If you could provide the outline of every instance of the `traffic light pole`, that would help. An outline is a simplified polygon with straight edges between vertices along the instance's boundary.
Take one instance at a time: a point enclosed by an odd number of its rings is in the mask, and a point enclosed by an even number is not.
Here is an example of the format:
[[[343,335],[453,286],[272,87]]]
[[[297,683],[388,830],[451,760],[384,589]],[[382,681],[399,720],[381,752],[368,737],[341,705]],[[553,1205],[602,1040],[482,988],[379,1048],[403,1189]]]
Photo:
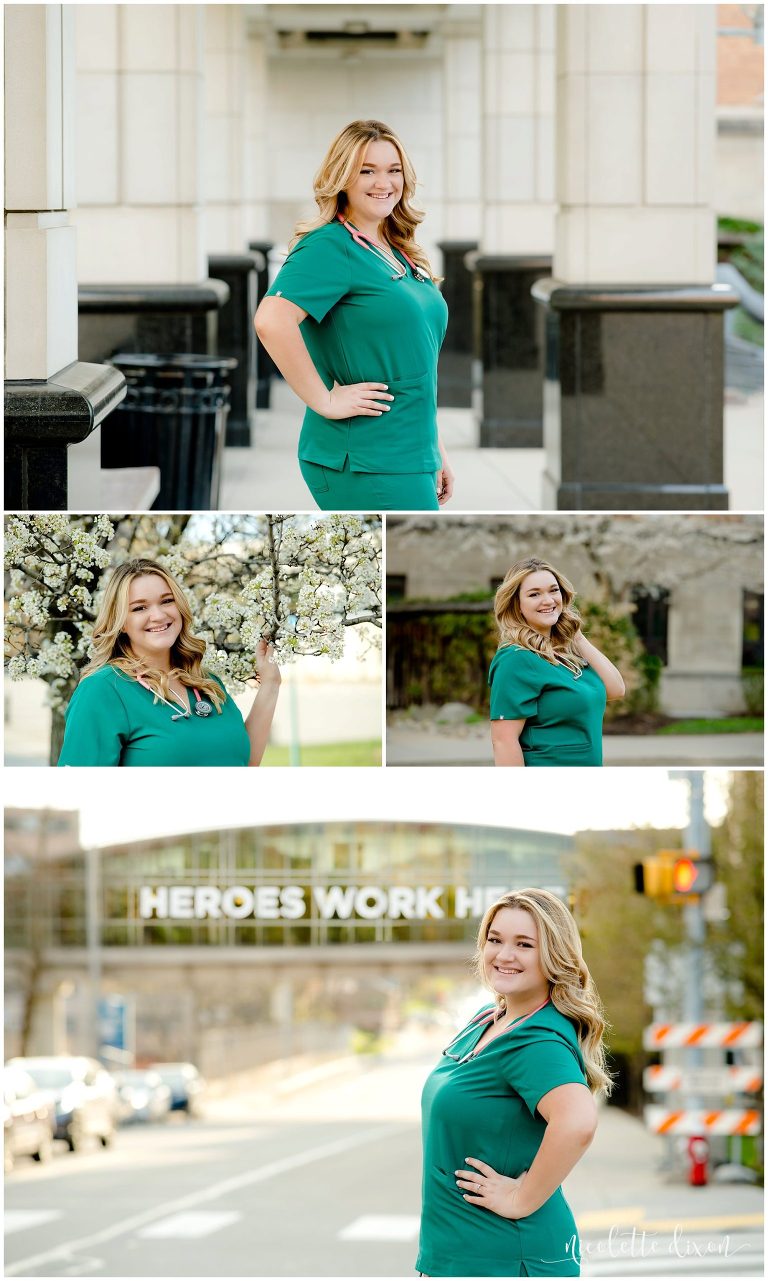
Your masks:
[[[697,895],[693,900],[685,903],[682,908],[686,940],[686,977],[683,1006],[683,1020],[693,1024],[703,1024],[705,1014],[703,981],[706,937],[704,914],[701,900]],[[698,852],[701,861],[711,860],[711,835],[704,813],[704,779],[702,771],[683,771],[689,785],[689,816],[685,836],[685,844],[688,849]],[[704,1184],[708,1181],[707,1160],[709,1150],[707,1141],[702,1136],[688,1140],[689,1167],[688,1176],[690,1184]],[[687,1065],[695,1069],[703,1066],[704,1052],[699,1046],[687,1051]],[[682,1101],[682,1107],[693,1110],[702,1107],[702,1098],[697,1094],[686,1092]]]
[[[684,995],[684,1020],[694,1023],[704,1022],[703,972],[705,959],[705,923],[701,899],[697,897],[683,905],[683,917],[687,947],[687,976]],[[698,852],[702,861],[711,859],[711,840],[710,831],[704,815],[703,775],[702,771],[685,771],[681,774],[689,782],[689,819],[685,834],[685,843],[687,848]],[[702,1052],[697,1049],[691,1066],[701,1066]]]

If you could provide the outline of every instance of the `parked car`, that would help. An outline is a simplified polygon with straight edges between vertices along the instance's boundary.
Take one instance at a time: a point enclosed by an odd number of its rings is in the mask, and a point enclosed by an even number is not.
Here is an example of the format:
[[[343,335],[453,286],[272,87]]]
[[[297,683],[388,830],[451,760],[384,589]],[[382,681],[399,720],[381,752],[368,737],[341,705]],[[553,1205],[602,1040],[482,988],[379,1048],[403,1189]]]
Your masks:
[[[11,1170],[17,1157],[29,1155],[39,1162],[47,1162],[52,1156],[56,1114],[54,1097],[49,1091],[41,1090],[30,1075],[19,1066],[9,1065],[2,1070],[4,1130],[4,1168],[6,1172]]]
[[[171,1108],[171,1090],[156,1071],[149,1069],[129,1069],[114,1073],[120,1101],[120,1119],[123,1123],[138,1122],[155,1122],[166,1118]]]
[[[56,1117],[55,1137],[66,1141],[71,1151],[79,1151],[88,1137],[96,1137],[105,1148],[112,1142],[117,1122],[118,1108],[117,1090],[113,1078],[96,1060],[82,1056],[53,1056],[12,1059],[10,1065],[22,1067],[33,1079],[40,1089],[50,1090],[54,1096]]]
[[[152,1065],[152,1070],[156,1072],[171,1091],[171,1111],[185,1111],[191,1116],[199,1116],[201,1103],[206,1084],[193,1063],[157,1063]]]

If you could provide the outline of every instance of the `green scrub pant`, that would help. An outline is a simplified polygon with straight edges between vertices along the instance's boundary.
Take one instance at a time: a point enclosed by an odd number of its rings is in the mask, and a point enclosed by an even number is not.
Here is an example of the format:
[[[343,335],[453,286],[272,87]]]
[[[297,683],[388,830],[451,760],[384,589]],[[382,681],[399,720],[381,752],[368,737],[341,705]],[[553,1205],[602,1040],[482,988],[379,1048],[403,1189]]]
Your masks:
[[[348,456],[341,471],[300,459],[300,469],[314,499],[320,509],[326,511],[439,511],[436,490],[436,473],[385,473],[351,472]]]
[[[516,1264],[510,1264],[510,1270],[504,1274],[509,1277],[552,1277],[563,1278],[567,1276],[580,1276],[580,1267],[576,1265],[576,1270],[565,1271],[560,1263],[549,1266],[532,1262],[526,1263],[521,1261]],[[418,1273],[419,1277],[428,1278],[430,1274]]]

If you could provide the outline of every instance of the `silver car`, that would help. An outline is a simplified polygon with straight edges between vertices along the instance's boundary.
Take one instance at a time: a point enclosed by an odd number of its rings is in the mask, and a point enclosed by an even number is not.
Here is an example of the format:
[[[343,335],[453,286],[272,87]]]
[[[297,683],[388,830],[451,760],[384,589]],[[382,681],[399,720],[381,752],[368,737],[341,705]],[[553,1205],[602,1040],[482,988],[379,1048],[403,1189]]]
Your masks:
[[[4,1167],[6,1172],[11,1170],[17,1157],[27,1155],[39,1162],[46,1162],[52,1157],[56,1115],[54,1097],[49,1091],[41,1090],[30,1075],[19,1066],[8,1065],[2,1071],[4,1126]]]
[[[83,1056],[49,1056],[12,1059],[9,1065],[20,1067],[30,1075],[40,1089],[49,1090],[55,1098],[56,1123],[55,1137],[66,1141],[71,1151],[78,1151],[89,1137],[96,1137],[105,1148],[112,1142],[117,1124],[118,1102],[116,1085],[111,1075],[96,1060]]]

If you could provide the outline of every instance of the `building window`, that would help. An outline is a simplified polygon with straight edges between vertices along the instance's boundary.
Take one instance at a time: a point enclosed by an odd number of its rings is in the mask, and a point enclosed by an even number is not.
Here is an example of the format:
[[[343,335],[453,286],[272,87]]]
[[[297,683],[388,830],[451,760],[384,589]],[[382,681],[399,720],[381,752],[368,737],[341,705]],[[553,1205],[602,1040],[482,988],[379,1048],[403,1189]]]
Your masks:
[[[745,589],[743,593],[743,637],[742,666],[762,668],[764,664],[764,594]]]
[[[404,600],[406,596],[406,588],[407,582],[406,575],[402,574],[387,574],[386,579],[386,596],[388,601],[395,602]]]
[[[669,592],[666,588],[637,586],[631,589],[630,597],[635,608],[632,621],[647,654],[658,657],[664,666],[668,661],[668,636]]]

